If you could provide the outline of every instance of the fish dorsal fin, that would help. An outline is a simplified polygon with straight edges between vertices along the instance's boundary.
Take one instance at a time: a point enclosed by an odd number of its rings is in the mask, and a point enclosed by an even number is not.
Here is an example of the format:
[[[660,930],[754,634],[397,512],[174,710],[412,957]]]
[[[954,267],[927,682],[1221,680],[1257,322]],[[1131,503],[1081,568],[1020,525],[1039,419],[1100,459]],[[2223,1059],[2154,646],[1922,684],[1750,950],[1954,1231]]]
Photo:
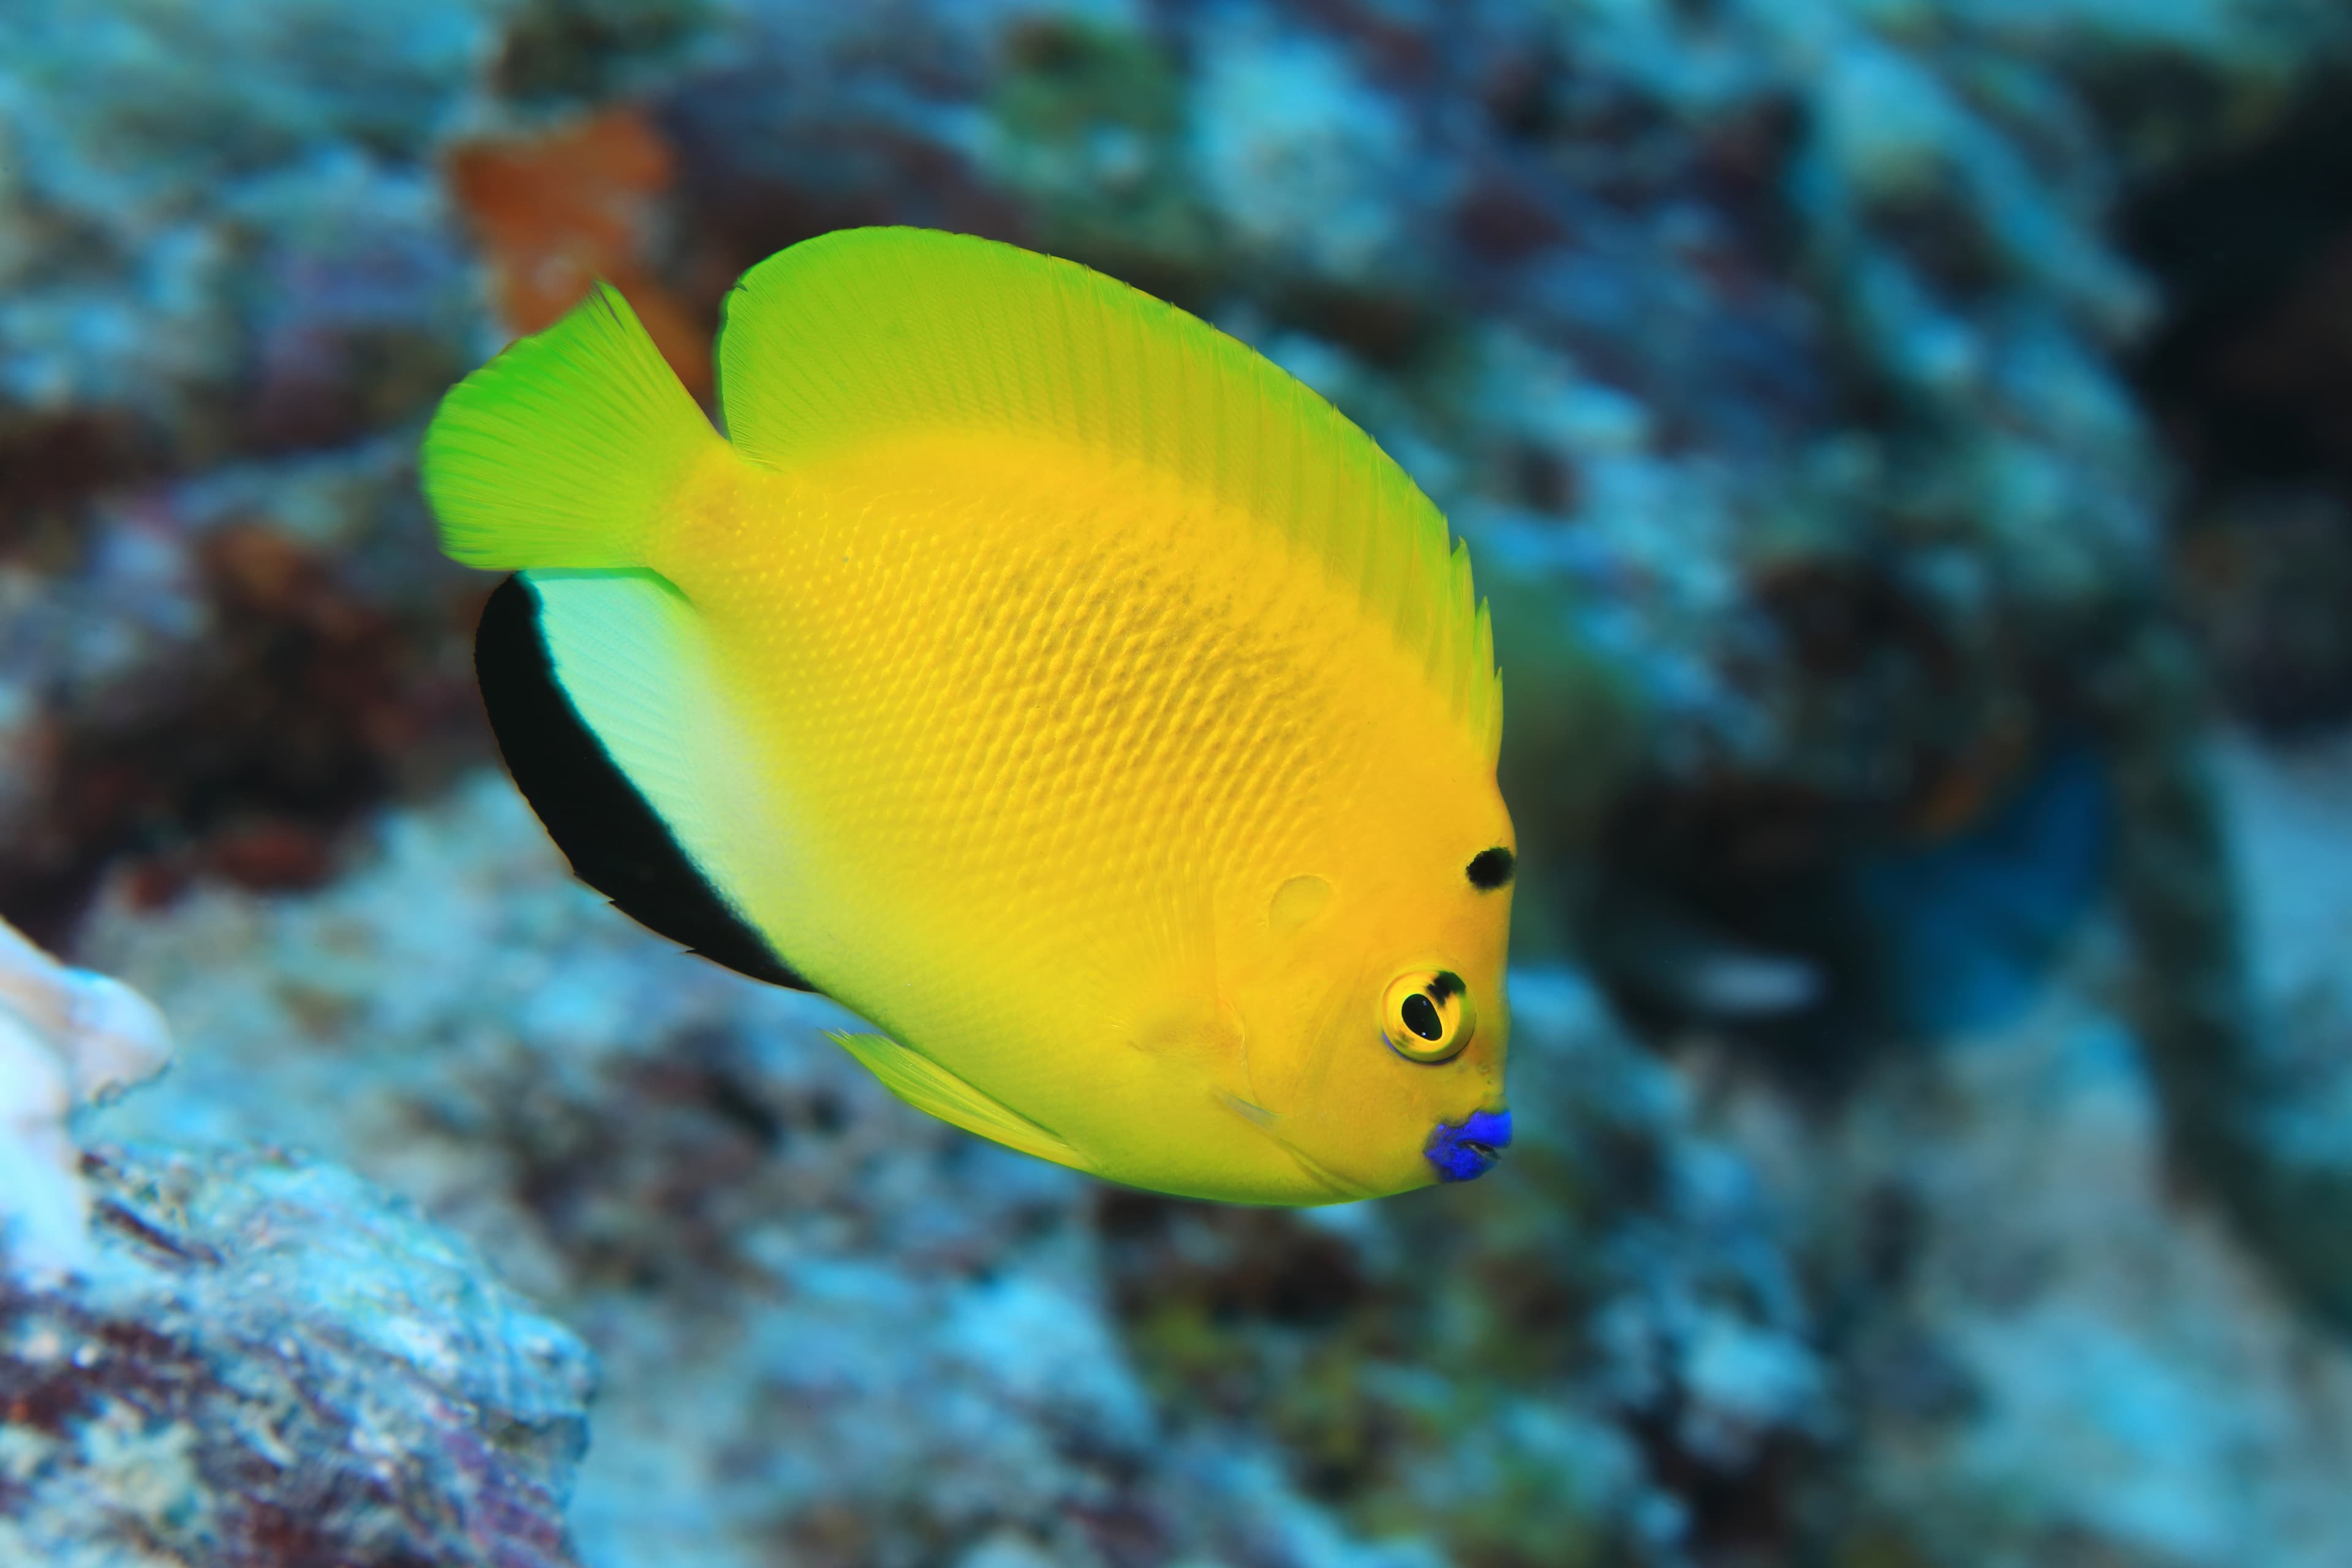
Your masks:
[[[965,1131],[1056,1163],[1085,1170],[1086,1164],[1076,1149],[1047,1129],[991,1098],[925,1056],[880,1035],[828,1031],[829,1037],[845,1048],[894,1094],[915,1108]]]
[[[862,439],[926,427],[1020,430],[1077,442],[1152,465],[1277,529],[1360,594],[1369,613],[1388,623],[1491,762],[1499,741],[1500,704],[1486,606],[1475,596],[1466,549],[1449,542],[1444,518],[1391,458],[1328,402],[1252,349],[1180,310],[1079,264],[974,237],[910,227],[840,230],[799,244],[751,268],[727,298],[719,353],[721,401],[730,437],[743,456],[777,468],[835,454]]]

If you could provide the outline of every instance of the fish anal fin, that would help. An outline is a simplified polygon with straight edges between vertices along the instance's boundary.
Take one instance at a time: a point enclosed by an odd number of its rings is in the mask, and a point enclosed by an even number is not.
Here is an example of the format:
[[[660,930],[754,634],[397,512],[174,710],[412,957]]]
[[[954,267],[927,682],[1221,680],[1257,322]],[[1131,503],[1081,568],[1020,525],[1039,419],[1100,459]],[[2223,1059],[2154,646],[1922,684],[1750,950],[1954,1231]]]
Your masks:
[[[1078,1152],[1056,1134],[984,1093],[924,1055],[877,1034],[828,1031],[828,1037],[849,1051],[895,1095],[916,1109],[965,1131],[1053,1163],[1082,1170],[1088,1166]]]

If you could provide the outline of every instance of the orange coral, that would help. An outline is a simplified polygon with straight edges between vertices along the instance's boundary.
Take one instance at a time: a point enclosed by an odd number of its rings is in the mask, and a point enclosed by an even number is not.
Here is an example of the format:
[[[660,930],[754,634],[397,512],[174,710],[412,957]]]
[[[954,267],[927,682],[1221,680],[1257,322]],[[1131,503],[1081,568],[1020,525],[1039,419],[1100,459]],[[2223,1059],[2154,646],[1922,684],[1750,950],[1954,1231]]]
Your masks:
[[[2021,722],[1997,723],[1962,752],[1943,760],[1943,765],[1933,770],[1913,800],[1906,825],[1918,838],[1931,842],[1949,838],[1978,823],[2005,802],[2011,792],[2038,759],[2032,734]]]
[[[712,381],[708,333],[637,259],[655,200],[674,177],[671,152],[641,111],[626,106],[604,111],[534,140],[471,142],[454,151],[447,169],[453,193],[478,238],[495,277],[499,308],[507,323],[519,332],[535,331],[555,321],[601,277],[627,297],[667,361],[696,396],[707,398]]]

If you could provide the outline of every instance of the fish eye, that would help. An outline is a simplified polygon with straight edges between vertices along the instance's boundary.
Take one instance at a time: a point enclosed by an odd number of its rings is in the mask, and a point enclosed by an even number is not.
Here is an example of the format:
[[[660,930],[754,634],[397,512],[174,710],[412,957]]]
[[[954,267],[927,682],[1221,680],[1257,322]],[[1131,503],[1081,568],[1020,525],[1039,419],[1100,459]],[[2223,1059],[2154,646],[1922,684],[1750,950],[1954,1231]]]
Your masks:
[[[1386,988],[1381,1005],[1381,1035],[1393,1051],[1412,1061],[1427,1064],[1442,1063],[1455,1057],[1466,1047],[1475,1028],[1475,1015],[1463,982],[1456,974],[1443,970],[1415,970],[1398,975]]]

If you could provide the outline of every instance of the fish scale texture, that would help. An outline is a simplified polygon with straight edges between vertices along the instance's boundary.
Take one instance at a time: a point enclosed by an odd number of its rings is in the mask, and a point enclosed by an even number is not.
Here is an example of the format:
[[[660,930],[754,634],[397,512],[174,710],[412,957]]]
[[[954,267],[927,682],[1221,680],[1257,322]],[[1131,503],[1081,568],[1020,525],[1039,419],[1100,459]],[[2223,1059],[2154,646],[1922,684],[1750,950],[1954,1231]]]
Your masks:
[[[1436,509],[1363,434],[1278,367],[1181,311],[1087,268],[966,236],[866,228],[807,240],[751,269],[730,297],[719,348],[728,446],[712,438],[624,300],[608,289],[465,380],[425,435],[421,472],[448,552],[467,563],[527,571],[553,677],[584,725],[714,889],[793,971],[867,1018],[929,1065],[877,1069],[917,1103],[974,1129],[971,1107],[994,1104],[1086,1169],[1168,1192],[1258,1202],[1330,1202],[1427,1184],[1431,1131],[1499,1102],[1507,1014],[1498,1004],[1509,895],[1470,883],[1464,868],[1511,835],[1493,775],[1500,715],[1487,621]],[[1452,972],[1496,1005],[1454,1058],[1402,1069],[1384,1046],[1381,999],[1401,973]],[[1276,922],[1276,892],[1304,878],[1332,892],[1310,921]],[[639,394],[663,405],[658,421],[628,413]]]
[[[791,247],[750,270],[729,297],[720,349],[727,426],[738,448],[759,462],[788,470],[909,429],[966,430],[1136,461],[1296,545],[1335,580],[1360,592],[1361,612],[1387,626],[1492,758],[1499,724],[1489,630],[1472,592],[1466,552],[1448,553],[1445,521],[1402,471],[1322,398],[1241,343],[1168,304],[1081,266],[1003,245],[919,228],[842,230]]]
[[[1542,5],[809,5],[803,0],[597,5],[612,28],[564,24],[579,7],[425,0],[364,12],[322,0],[23,0],[0,6],[6,483],[62,468],[63,502],[37,496],[0,552],[0,837],[114,856],[111,823],[140,822],[169,877],[271,886],[183,800],[285,803],[191,771],[226,756],[311,752],[320,720],[397,758],[407,803],[389,832],[447,851],[396,885],[341,857],[331,903],[224,889],[117,918],[176,946],[175,1019],[204,1043],[135,1097],[173,1135],[299,1138],[445,1201],[505,1265],[546,1250],[482,1224],[485,1201],[547,1209],[585,1274],[636,1285],[562,1309],[609,1345],[634,1347],[634,1395],[600,1404],[582,1544],[600,1564],[1781,1561],[2343,1568],[2341,1345],[2310,1343],[2182,1172],[2274,1181],[2343,1301],[2341,1142],[2313,1079],[2277,1070],[2251,1037],[2212,1047],[2217,1073],[2174,1098],[2243,1134],[2143,1181],[2130,1042],[2036,1028],[1872,1080],[1868,1159],[1825,1165],[1818,1121],[1790,1128],[1794,1270],[1760,1357],[1743,1279],[1693,1306],[1673,1260],[1719,1271],[1772,1228],[1738,1209],[1663,1222],[1640,1195],[1654,1173],[1705,1170],[1686,1133],[1594,1129],[1546,1098],[1644,1084],[1752,1161],[1783,1142],[1759,1104],[1717,1093],[1713,1053],[1561,1056],[1531,1002],[1513,1067],[1519,1139],[1494,1179],[1452,1193],[1300,1218],[1185,1207],[1104,1333],[1171,1367],[1171,1425],[1312,1487],[1356,1538],[1152,1537],[1107,1505],[1093,1429],[1042,1426],[1010,1389],[976,1417],[941,1362],[961,1353],[939,1293],[1017,1276],[1036,1226],[1003,1218],[1016,1183],[1062,1175],[881,1105],[845,1057],[799,1033],[773,1058],[803,1060],[861,1110],[744,1174],[726,1097],[690,1112],[705,1036],[675,1030],[680,997],[801,1002],[682,963],[562,874],[518,804],[410,773],[420,700],[302,658],[308,707],[239,723],[256,696],[179,674],[271,638],[291,616],[350,616],[307,586],[260,607],[221,606],[198,569],[221,521],[293,542],[415,635],[369,637],[395,662],[462,674],[461,630],[481,584],[425,570],[412,425],[507,330],[482,269],[520,270],[570,239],[534,195],[520,251],[447,179],[453,135],[526,147],[574,104],[637,117],[675,157],[674,183],[613,248],[645,245],[690,310],[714,310],[748,219],[764,226],[844,210],[1028,236],[1047,248],[1135,266],[1304,376],[1400,456],[1475,541],[1505,622],[1519,776],[1557,784],[1572,812],[1611,734],[1562,702],[1588,651],[1543,628],[1589,635],[1647,703],[1641,751],[1672,777],[1777,800],[1793,784],[1855,821],[2023,704],[2042,712],[2102,594],[2184,518],[2150,484],[2135,406],[2111,332],[2148,298],[2111,220],[2117,196],[2258,139],[2324,83],[2340,0],[1559,0]],[[2340,551],[2270,554],[2283,531],[2273,479],[2242,531],[2256,554],[2199,570],[2224,615],[2341,715],[2340,647],[2281,634],[2326,600]],[[2195,950],[2231,917],[2212,834],[2154,833],[2175,941],[2147,965],[2156,1005],[2200,1021],[2217,963]],[[1449,1205],[1372,1287],[1295,1328],[1277,1299],[1266,1358],[1238,1372],[1233,1303],[1268,1276],[1329,1278]],[[1831,623],[1895,591],[1925,624],[1921,647],[1867,642],[1847,661],[1776,627]],[[2325,341],[2308,309],[2228,335],[2273,388]],[[78,476],[71,441],[140,416],[187,465],[121,489],[142,448],[103,450]],[[1604,904],[1612,950],[1704,973],[1631,900]],[[1790,1454],[1806,1345],[1837,1437],[1816,1460]],[[1545,846],[1522,839],[1514,954],[1542,945]],[[1392,354],[1400,311],[1437,318],[1461,373]],[[169,718],[92,755],[90,718],[139,703]],[[2343,1016],[2296,994],[2294,1035],[2333,1061]],[[1033,1335],[1056,1376],[1100,1358],[1072,1353],[1082,1315]],[[551,1173],[536,1136],[585,1118],[578,1164]],[[714,1300],[761,1325],[760,1360],[709,1330]],[[2183,214],[2198,256],[2235,226],[2210,198]],[[1425,1242],[1486,1220],[1493,1239],[1440,1267]],[[1115,1462],[1150,1479],[1183,1472],[1181,1447],[1154,1445]],[[1121,1209],[1071,1181],[1055,1188],[1067,1226]],[[2321,973],[2336,934],[2290,920],[2279,930]],[[1177,1490],[1170,1514],[1230,1524],[1232,1500]],[[857,1263],[867,1295],[817,1289],[818,1262]],[[1562,1384],[1600,1355],[1621,1407]],[[1684,1174],[1666,1202],[1719,1205],[1723,1184]],[[127,763],[154,770],[123,810],[101,801]],[[2276,874],[2306,892],[2331,859],[2305,850]],[[909,1148],[949,1150],[929,1181],[904,1181]],[[580,1069],[583,1044],[634,1067],[602,1079]],[[1532,1184],[1549,1141],[1579,1180]],[[2273,562],[2295,589],[2281,601],[2248,591]],[[765,1391],[807,1369],[803,1414]]]
[[[1010,879],[1041,896],[1023,909],[1049,939],[1117,889],[1209,879],[1264,856],[1297,857],[1307,839],[1307,804],[1338,784],[1361,787],[1360,770],[1318,735],[1318,714],[1349,703],[1337,630],[1316,647],[1317,595],[1310,586],[1286,594],[1265,554],[1211,577],[1179,568],[1197,521],[1173,508],[1121,507],[1118,492],[1062,494],[1007,474],[1004,489],[974,497],[958,487],[905,488],[844,519],[795,519],[752,545],[791,564],[746,582],[740,596],[724,581],[695,593],[719,624],[742,635],[741,679],[771,706],[797,788],[822,795],[843,837],[926,877],[942,897],[974,896]],[[787,598],[761,592],[778,578],[800,584]]]
[[[769,738],[780,818],[822,902],[751,903],[780,950],[838,997],[960,1072],[988,1071],[992,1089],[1017,1104],[1070,1077],[1073,1051],[1233,1049],[1205,1016],[1234,967],[1254,961],[1227,932],[1259,930],[1275,889],[1297,874],[1338,876],[1353,899],[1407,904],[1413,872],[1448,888],[1494,830],[1456,799],[1484,764],[1440,694],[1349,595],[1248,518],[1136,465],[1074,463],[1066,450],[933,437],[748,484],[734,511],[688,528],[656,563],[703,613],[751,727]],[[1005,1035],[1050,1016],[1074,1026]]]

